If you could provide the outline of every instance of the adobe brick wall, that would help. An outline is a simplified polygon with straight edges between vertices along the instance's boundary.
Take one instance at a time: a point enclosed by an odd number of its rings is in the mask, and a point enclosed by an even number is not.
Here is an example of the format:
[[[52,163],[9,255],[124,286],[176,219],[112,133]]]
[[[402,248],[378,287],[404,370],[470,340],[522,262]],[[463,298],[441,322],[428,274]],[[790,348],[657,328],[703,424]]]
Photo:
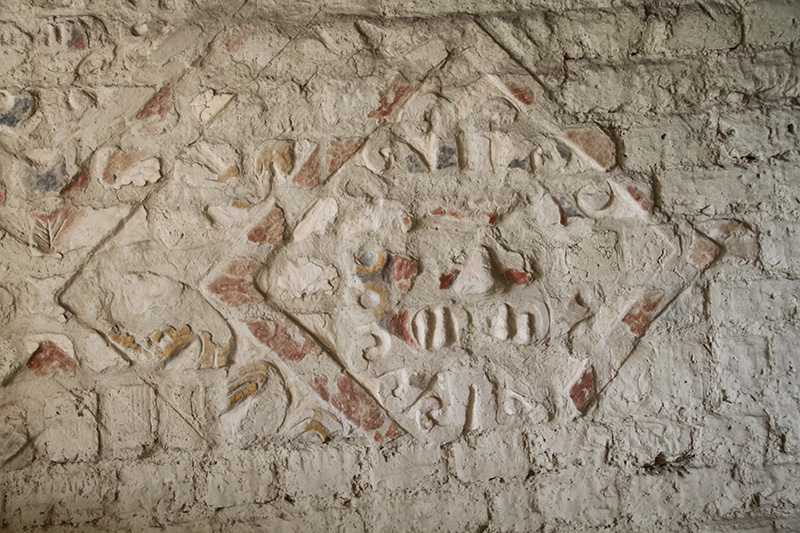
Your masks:
[[[7,531],[792,531],[800,528],[800,383],[797,376],[800,223],[799,5],[793,1],[729,2],[422,1],[246,2],[11,0],[0,7],[0,525]]]

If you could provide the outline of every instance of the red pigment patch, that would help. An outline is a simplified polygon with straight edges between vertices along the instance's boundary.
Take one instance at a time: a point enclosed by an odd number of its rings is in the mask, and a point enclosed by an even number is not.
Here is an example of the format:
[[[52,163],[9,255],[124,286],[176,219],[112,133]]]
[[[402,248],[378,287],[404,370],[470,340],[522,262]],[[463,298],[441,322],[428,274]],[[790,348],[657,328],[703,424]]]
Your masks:
[[[709,266],[717,256],[719,252],[719,248],[714,242],[697,232],[694,232],[688,260],[698,268],[703,269]]]
[[[326,155],[328,172],[330,174],[342,166],[342,165],[360,146],[362,142],[362,139],[347,139],[349,140],[337,141],[332,141],[326,151]]]
[[[85,50],[87,47],[87,39],[85,34],[81,28],[78,24],[73,24],[72,28],[71,37],[69,44],[69,47],[75,50]]]
[[[411,279],[418,274],[418,267],[416,261],[410,258],[399,255],[391,254],[390,263],[384,272],[385,277],[389,281],[393,282],[398,289],[404,292],[408,291],[411,286]]]
[[[76,173],[68,184],[64,186],[60,192],[61,195],[68,193],[72,191],[84,189],[88,186],[90,179],[89,173],[83,170]]]
[[[396,336],[406,342],[411,348],[418,349],[412,335],[409,326],[410,314],[408,310],[405,310],[398,313],[392,310],[387,310],[385,317],[385,325],[388,332]]]
[[[44,223],[59,227],[64,225],[67,220],[78,212],[74,210],[68,205],[64,205],[56,209],[48,215],[37,213],[32,213],[32,217]]]
[[[603,169],[609,169],[616,163],[616,147],[612,139],[602,132],[594,129],[579,129],[577,130],[571,130],[566,132],[566,138],[588,157],[593,160]]]
[[[252,278],[257,269],[257,264],[252,259],[241,258],[233,261],[227,265],[223,271],[225,274],[219,276],[210,283],[208,287],[209,291],[219,296],[221,301],[229,305],[236,306],[259,301],[263,298],[253,285]]]
[[[480,224],[484,224],[495,225],[499,219],[499,215],[507,213],[516,205],[515,201],[506,202],[502,205],[499,205],[491,198],[480,197],[472,200],[472,204],[476,206],[481,206],[485,204],[483,209],[479,211],[470,206],[468,211],[461,211],[454,209],[439,207],[430,210],[430,215],[437,216],[448,216],[456,220],[470,219]]]
[[[531,274],[526,272],[511,268],[505,270],[505,275],[508,281],[514,284],[521,285],[525,285],[529,282],[531,278]]]
[[[365,392],[363,388],[348,376],[342,375],[337,378],[338,393],[332,396],[330,402],[333,407],[342,412],[347,419],[367,431],[376,430],[383,426],[385,418],[380,407],[374,399]]]
[[[324,401],[329,402],[330,400],[330,394],[327,388],[327,378],[323,376],[315,376],[310,384],[311,387]]]
[[[74,374],[77,368],[77,362],[55,343],[51,341],[44,341],[32,355],[27,364],[27,368],[31,370],[33,374],[39,377],[43,377],[52,375],[57,372],[64,374]]]
[[[528,87],[517,85],[511,82],[505,82],[506,86],[515,98],[526,105],[531,105],[533,102],[533,94],[532,90]]]
[[[288,320],[281,323],[272,321],[255,321],[248,323],[248,327],[253,335],[263,344],[270,348],[282,359],[286,361],[298,361],[308,354],[316,354],[321,353],[321,349],[314,339]]]
[[[282,241],[284,229],[284,216],[282,210],[277,207],[273,207],[264,217],[261,221],[252,228],[248,233],[247,238],[250,242],[257,243],[261,243],[276,244]]]
[[[249,280],[227,276],[220,276],[210,283],[208,288],[211,292],[220,296],[220,300],[229,305],[237,306],[258,301],[260,298],[257,293],[251,295],[252,285]]]
[[[291,182],[301,188],[307,189],[311,189],[319,183],[320,174],[319,167],[319,148],[317,146],[293,178]]]
[[[156,93],[145,106],[136,116],[137,119],[142,120],[154,117],[158,117],[156,121],[161,123],[172,108],[172,90],[170,86],[165,86]]]
[[[630,185],[626,187],[626,190],[637,204],[641,207],[642,210],[649,213],[653,206],[653,202],[644,192],[633,186]]]
[[[68,205],[63,205],[47,215],[40,213],[32,213],[31,217],[38,222],[34,226],[33,238],[37,245],[43,250],[47,251],[57,246],[59,242],[59,237],[68,233],[71,228],[83,215],[83,211],[74,209]]]
[[[384,439],[391,440],[405,434],[405,431],[401,428],[393,421],[390,425],[385,434],[384,435]]]
[[[398,73],[392,81],[388,84],[386,88],[379,92],[379,107],[369,113],[368,118],[377,118],[379,123],[384,122],[385,118],[391,114],[400,100],[411,92],[411,88],[402,74]]]
[[[112,184],[116,181],[117,177],[122,174],[140,160],[146,153],[145,151],[133,152],[127,152],[119,151],[109,158],[103,173],[102,178],[105,183]]]
[[[457,278],[460,273],[460,270],[454,270],[453,272],[449,273],[442,274],[440,277],[440,287],[439,285],[440,290],[445,290],[450,288]]]
[[[459,211],[452,209],[445,210],[445,209],[441,207],[437,207],[430,211],[430,214],[436,216],[448,216],[453,218],[457,220],[463,220],[466,216],[465,214]]]
[[[223,272],[230,275],[240,277],[246,277],[253,276],[257,270],[258,264],[254,260],[247,258],[239,258],[232,261],[224,268]]]
[[[580,413],[584,413],[594,396],[595,392],[593,368],[591,366],[586,369],[582,375],[570,388],[569,395],[574,405]]]
[[[659,291],[653,291],[643,296],[640,300],[636,302],[621,320],[623,323],[627,324],[631,332],[638,336],[642,335],[652,319],[652,315],[663,297],[663,292]]]

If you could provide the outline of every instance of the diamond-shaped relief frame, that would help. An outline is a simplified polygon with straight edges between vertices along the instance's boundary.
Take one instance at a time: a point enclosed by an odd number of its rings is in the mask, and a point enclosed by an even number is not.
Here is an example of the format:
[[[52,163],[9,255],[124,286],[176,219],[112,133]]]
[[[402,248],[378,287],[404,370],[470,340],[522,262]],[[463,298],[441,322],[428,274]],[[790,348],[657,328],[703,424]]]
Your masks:
[[[686,225],[666,223],[664,215],[654,215],[652,199],[642,190],[643,184],[625,175],[608,181],[613,199],[592,214],[597,218],[617,216],[636,221],[653,230],[664,240],[665,248],[672,250],[669,261],[664,261],[639,292],[626,302],[618,302],[599,313],[600,330],[596,335],[574,343],[572,351],[576,361],[573,365],[572,376],[565,383],[565,394],[572,403],[575,416],[585,412],[598,391],[608,384],[630,354],[652,320],[662,312],[694,278],[712,262],[718,251],[715,244]],[[285,311],[296,319],[295,324],[306,328],[320,343],[315,345],[315,349],[337,351],[336,334],[322,315],[297,314]],[[277,330],[287,326],[261,321],[250,323],[250,329],[261,343],[275,350],[277,346]],[[300,375],[321,398],[328,402],[329,391],[307,371],[300,370]],[[513,390],[502,390],[496,393],[503,397],[502,403],[517,401],[523,405],[525,411],[533,411],[533,406]],[[414,348],[414,335],[408,330],[390,326],[384,320],[382,327]],[[414,424],[421,424],[418,415],[416,419],[405,417],[399,425],[419,438],[426,438],[420,427],[409,429]],[[360,374],[357,379],[376,396],[380,398],[380,384]],[[572,130],[568,130],[563,137],[584,160],[591,157],[568,135]],[[573,214],[564,212],[570,210],[551,195],[562,223]],[[488,81],[503,94],[503,87],[493,75]],[[590,164],[604,168],[612,166],[608,162],[589,160]],[[356,375],[339,354],[333,357]],[[463,432],[459,426],[455,433],[441,438],[449,440]],[[607,139],[604,134],[593,128],[588,131]],[[451,213],[431,211],[430,215],[446,215]],[[381,337],[385,345],[388,336],[384,330]],[[384,436],[377,432],[373,437],[380,441]],[[463,413],[475,408],[464,406]],[[471,427],[472,422],[465,422],[464,427]],[[282,357],[278,356],[291,361],[295,357]],[[391,412],[397,421],[397,412]],[[487,223],[494,224],[490,216]],[[413,404],[419,404],[419,397]]]

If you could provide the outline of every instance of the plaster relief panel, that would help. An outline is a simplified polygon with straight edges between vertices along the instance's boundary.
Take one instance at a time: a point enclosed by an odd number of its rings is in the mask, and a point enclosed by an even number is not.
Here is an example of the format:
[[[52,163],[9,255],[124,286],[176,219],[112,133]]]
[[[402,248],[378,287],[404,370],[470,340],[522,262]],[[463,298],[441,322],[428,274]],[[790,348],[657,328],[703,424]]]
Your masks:
[[[20,140],[20,156],[3,155],[3,165],[17,178],[4,184],[0,221],[19,257],[18,273],[32,265],[39,278],[52,277],[47,326],[66,339],[91,336],[104,355],[42,343],[27,363],[34,372],[72,375],[78,367],[129,376],[199,376],[212,386],[189,393],[180,383],[156,390],[146,381],[102,390],[100,450],[114,457],[139,457],[159,442],[171,449],[196,450],[212,444],[217,433],[241,449],[279,437],[318,442],[342,435],[380,444],[402,437],[439,445],[508,425],[569,421],[589,413],[651,325],[689,284],[716,260],[718,245],[681,218],[671,218],[656,207],[651,176],[626,171],[615,132],[564,112],[529,73],[472,21],[453,25],[430,25],[402,45],[375,37],[385,31],[365,24],[335,23],[338,40],[323,32],[282,43],[276,63],[255,55],[256,28],[226,35],[195,63],[196,48],[178,46],[179,36],[159,36],[150,55],[160,64],[181,56],[185,74],[155,81],[118,111],[119,122],[90,147],[78,136],[64,140],[56,150],[43,151],[41,139]],[[56,54],[76,54],[105,46],[104,34],[91,18],[48,25],[43,42]],[[34,98],[9,92],[0,119],[8,128],[23,128],[38,116]],[[355,59],[349,43],[371,34],[387,50],[365,62]],[[223,88],[210,80],[233,54],[243,62]],[[54,460],[79,460],[93,453],[69,449],[51,452]],[[295,83],[303,71],[285,66],[314,65],[303,84]],[[425,63],[423,49],[444,51],[438,60]],[[8,302],[3,316],[20,313]],[[218,507],[234,504],[209,495]],[[255,69],[255,81],[240,77]]]
[[[268,527],[276,531],[797,530],[800,417],[796,356],[798,341],[798,165],[797,2],[657,2],[381,1],[4,0],[0,9],[0,530],[235,531]]]

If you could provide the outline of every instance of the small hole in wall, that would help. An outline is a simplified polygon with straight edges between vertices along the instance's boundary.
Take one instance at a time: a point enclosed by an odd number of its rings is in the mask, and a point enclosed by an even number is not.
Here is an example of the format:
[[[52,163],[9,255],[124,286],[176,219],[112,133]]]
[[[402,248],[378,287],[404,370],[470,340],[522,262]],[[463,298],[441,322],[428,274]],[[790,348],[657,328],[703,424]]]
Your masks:
[[[795,132],[795,128],[794,124],[789,124],[787,127],[788,132],[793,135]]]
[[[666,134],[662,134],[661,136],[661,140],[664,140],[666,136]]]

